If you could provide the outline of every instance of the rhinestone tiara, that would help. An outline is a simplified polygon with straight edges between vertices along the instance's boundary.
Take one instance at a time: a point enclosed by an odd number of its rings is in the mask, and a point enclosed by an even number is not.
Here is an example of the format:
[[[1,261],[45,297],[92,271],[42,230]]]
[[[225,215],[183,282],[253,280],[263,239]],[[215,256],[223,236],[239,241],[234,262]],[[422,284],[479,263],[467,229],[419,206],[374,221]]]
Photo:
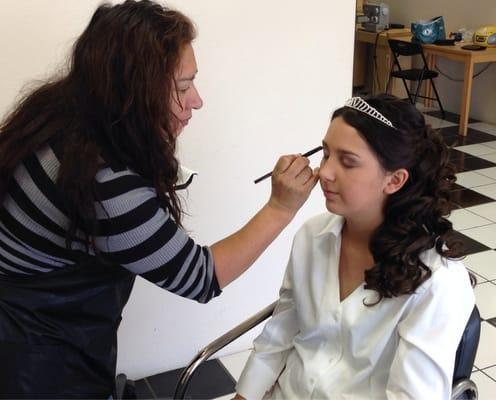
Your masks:
[[[366,101],[359,97],[353,97],[346,101],[345,106],[355,109],[368,115],[378,120],[382,123],[392,128],[396,129],[390,120],[388,119],[373,107],[366,102]]]

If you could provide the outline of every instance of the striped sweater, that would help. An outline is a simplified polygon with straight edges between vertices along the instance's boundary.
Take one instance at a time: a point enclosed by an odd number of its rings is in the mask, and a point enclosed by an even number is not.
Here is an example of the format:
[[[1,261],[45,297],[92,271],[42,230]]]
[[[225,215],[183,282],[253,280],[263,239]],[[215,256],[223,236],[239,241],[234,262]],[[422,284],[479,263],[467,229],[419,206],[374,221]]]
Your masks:
[[[96,176],[97,192],[100,202],[95,204],[99,230],[94,244],[105,259],[117,264],[175,294],[202,302],[206,302],[221,293],[215,274],[212,253],[208,247],[198,245],[176,224],[167,211],[161,208],[155,189],[145,179],[128,169],[117,170],[109,167],[99,170]],[[17,167],[0,211],[0,275],[32,275],[46,273],[77,263],[81,258],[87,256],[83,240],[73,242],[70,249],[66,248],[65,237],[69,222],[64,204],[57,192],[55,184],[60,164],[59,159],[52,147],[47,146],[29,157]],[[91,249],[90,256],[95,257]]]

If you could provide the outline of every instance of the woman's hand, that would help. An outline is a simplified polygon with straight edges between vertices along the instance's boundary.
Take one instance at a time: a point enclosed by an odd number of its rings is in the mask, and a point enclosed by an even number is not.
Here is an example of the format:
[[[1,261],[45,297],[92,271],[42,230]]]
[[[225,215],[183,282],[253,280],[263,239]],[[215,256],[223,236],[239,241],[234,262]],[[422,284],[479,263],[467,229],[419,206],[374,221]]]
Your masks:
[[[231,400],[246,400],[245,398],[237,393],[236,393],[235,397]]]
[[[293,216],[305,202],[318,181],[318,168],[312,170],[309,166],[309,162],[308,158],[297,155],[286,155],[279,158],[272,173],[272,191],[268,205],[280,211],[284,211]]]

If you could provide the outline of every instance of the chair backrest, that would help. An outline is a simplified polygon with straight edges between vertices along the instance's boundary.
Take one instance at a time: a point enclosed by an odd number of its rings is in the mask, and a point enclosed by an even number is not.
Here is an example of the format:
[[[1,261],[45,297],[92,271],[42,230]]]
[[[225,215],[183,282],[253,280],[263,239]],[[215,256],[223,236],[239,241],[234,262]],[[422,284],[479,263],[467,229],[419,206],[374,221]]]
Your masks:
[[[410,42],[399,40],[393,39],[389,39],[388,41],[393,57],[394,61],[393,62],[396,67],[398,71],[402,71],[401,65],[399,61],[399,56],[411,56],[420,55],[423,63],[421,67],[424,71],[428,71],[428,67],[427,60],[423,51],[422,45],[418,43],[414,42]],[[391,66],[391,73],[393,69],[393,66]]]
[[[479,342],[481,325],[481,318],[477,306],[474,306],[473,311],[468,321],[461,339],[457,349],[453,379],[454,382],[460,379],[469,378],[471,374]]]
[[[388,42],[392,52],[397,56],[411,56],[421,54],[423,54],[423,50],[421,45],[417,43],[404,41],[393,39],[389,39]]]

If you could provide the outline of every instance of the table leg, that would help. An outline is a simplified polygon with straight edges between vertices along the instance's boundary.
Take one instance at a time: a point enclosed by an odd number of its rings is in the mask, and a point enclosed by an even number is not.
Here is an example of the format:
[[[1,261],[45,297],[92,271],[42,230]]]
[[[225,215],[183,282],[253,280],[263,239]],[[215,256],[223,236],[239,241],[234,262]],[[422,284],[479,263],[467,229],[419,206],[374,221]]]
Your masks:
[[[376,51],[376,62],[374,66],[373,87],[373,94],[381,93],[386,91],[386,87],[389,76],[390,54],[389,48],[384,46],[377,46]]]
[[[465,62],[465,68],[463,85],[462,89],[461,104],[460,114],[459,129],[459,134],[465,136],[467,135],[470,106],[471,100],[472,80],[474,65],[473,61],[470,59]]]

